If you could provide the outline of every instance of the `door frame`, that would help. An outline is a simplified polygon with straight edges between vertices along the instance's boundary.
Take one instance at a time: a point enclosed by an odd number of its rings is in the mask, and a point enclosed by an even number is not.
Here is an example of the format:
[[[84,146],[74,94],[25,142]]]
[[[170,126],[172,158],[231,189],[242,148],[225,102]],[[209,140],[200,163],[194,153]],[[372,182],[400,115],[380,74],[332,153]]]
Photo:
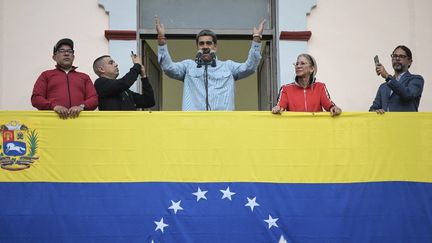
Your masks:
[[[277,0],[269,0],[271,7],[270,13],[271,19],[269,20],[271,24],[269,29],[264,29],[262,36],[262,43],[267,46],[269,42],[269,55],[268,59],[270,68],[270,74],[266,76],[266,86],[269,89],[263,94],[259,86],[258,89],[258,102],[257,106],[259,110],[268,110],[274,105],[275,105],[278,94],[278,83],[277,62],[277,30],[276,26],[277,14]],[[217,36],[218,40],[252,40],[251,29],[217,29]],[[193,28],[189,29],[184,29],[178,28],[176,29],[169,29],[169,33],[166,34],[167,39],[195,39],[197,33],[202,30]],[[151,29],[143,28],[137,30],[138,51],[141,53],[143,48],[142,45],[143,41],[147,39],[157,40],[157,33],[154,27]],[[137,22],[139,21],[140,1],[137,1]],[[260,100],[265,99],[269,106],[262,106]],[[160,95],[160,99],[162,99],[162,92]],[[138,22],[136,26],[140,26]]]

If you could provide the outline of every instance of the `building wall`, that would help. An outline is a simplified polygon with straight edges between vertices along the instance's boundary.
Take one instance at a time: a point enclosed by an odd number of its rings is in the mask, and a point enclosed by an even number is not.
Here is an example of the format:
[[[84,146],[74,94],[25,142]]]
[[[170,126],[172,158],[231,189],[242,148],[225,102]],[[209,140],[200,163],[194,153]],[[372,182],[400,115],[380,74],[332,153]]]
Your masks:
[[[89,74],[93,81],[96,77],[92,69],[92,63],[95,58],[108,52],[108,42],[104,36],[104,32],[108,27],[108,17],[103,8],[99,7],[97,0],[77,0],[73,1],[59,0],[40,0],[36,1],[18,0],[0,0],[0,110],[33,110],[30,100],[32,89],[35,81],[42,71],[53,68],[55,63],[52,59],[53,47],[58,40],[65,37],[73,39],[76,51],[74,65],[79,66],[78,70]]]
[[[389,55],[397,44],[405,44],[413,50],[414,61],[410,72],[421,74],[425,79],[425,86],[420,107],[420,111],[432,111],[432,89],[428,82],[432,77],[432,69],[428,68],[428,57],[431,53],[432,33],[430,26],[432,17],[429,13],[432,9],[432,0],[399,0],[397,4],[390,0],[375,1],[371,0],[358,1],[330,0],[277,0],[277,31],[297,31],[308,30],[312,31],[312,37],[308,42],[294,41],[278,41],[278,83],[282,84],[292,82],[294,74],[292,64],[299,53],[308,52],[316,57],[319,67],[317,78],[326,83],[335,102],[346,111],[364,111],[368,109],[382,80],[374,72],[373,56],[378,55],[388,71],[392,70]],[[36,1],[14,0],[0,0],[0,110],[31,110],[30,96],[35,80],[42,71],[53,67],[55,63],[52,59],[52,47],[61,38],[68,37],[74,39],[76,52],[75,65],[95,79],[91,65],[94,59],[103,54],[109,53],[120,62],[122,72],[127,71],[129,62],[127,53],[136,48],[136,43],[130,42],[114,41],[109,45],[104,36],[104,31],[108,29],[129,29],[136,17],[136,13],[123,17],[125,9],[136,8],[135,1],[127,0],[127,6],[111,8],[109,15],[99,4],[114,6],[117,2],[110,0],[77,0],[73,2],[62,0],[42,0]],[[109,24],[109,18],[117,19]]]
[[[99,3],[105,10],[109,15],[109,30],[137,30],[137,0],[98,0]],[[109,54],[116,62],[119,66],[119,77],[123,76],[129,71],[132,66],[131,54],[130,51],[134,51],[134,53],[138,53],[137,48],[137,40],[109,40]],[[135,83],[130,89],[138,93],[137,83]]]
[[[316,0],[277,0],[277,6],[276,13],[277,17],[276,26],[277,35],[275,37],[278,41],[281,31],[303,31],[308,30],[307,25],[307,16],[316,4]],[[283,40],[277,42],[278,62],[278,82],[279,86],[290,83],[292,82],[295,75],[294,69],[292,63],[295,61],[298,54],[306,52],[308,47],[308,42],[302,41],[289,41]]]
[[[2,0],[0,0],[0,111],[3,107],[2,106],[2,100],[4,91],[3,82],[4,64],[3,66],[4,52],[3,48],[4,30],[3,32],[4,26],[4,16],[3,12],[4,8],[4,1]]]
[[[381,62],[389,73],[393,73],[390,55],[396,46],[402,44],[408,46],[413,53],[413,63],[410,69],[411,72],[421,74],[425,80],[425,85],[419,111],[432,111],[432,88],[430,84],[432,77],[432,70],[429,66],[429,60],[432,53],[432,31],[431,27],[432,17],[430,13],[432,9],[432,0],[398,0],[396,5],[392,0],[375,1],[371,0],[354,1],[336,0],[317,0],[317,4],[307,18],[307,29],[312,31],[312,36],[308,44],[308,52],[314,56],[319,66],[317,77],[326,83],[334,101],[346,111],[367,111],[372,103],[378,87],[384,80],[376,75],[373,59],[375,55],[379,56]]]

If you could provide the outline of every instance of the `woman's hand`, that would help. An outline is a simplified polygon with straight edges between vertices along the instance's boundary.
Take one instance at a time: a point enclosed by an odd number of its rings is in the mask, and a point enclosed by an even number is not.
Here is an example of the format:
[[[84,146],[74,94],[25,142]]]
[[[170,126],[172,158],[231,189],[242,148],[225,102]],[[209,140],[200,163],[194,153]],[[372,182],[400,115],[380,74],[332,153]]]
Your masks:
[[[272,114],[280,114],[284,111],[286,110],[284,108],[277,105],[276,106],[272,108]]]
[[[336,116],[341,114],[342,112],[341,108],[337,107],[338,106],[334,106],[330,108],[330,112],[331,116]]]

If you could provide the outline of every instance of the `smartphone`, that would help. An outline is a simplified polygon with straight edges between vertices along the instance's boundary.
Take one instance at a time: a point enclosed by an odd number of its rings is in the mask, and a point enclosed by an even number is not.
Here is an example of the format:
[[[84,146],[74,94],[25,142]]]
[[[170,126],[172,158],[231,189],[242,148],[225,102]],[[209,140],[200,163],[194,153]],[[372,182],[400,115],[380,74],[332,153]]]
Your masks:
[[[378,55],[375,55],[374,60],[375,66],[379,64],[380,63],[379,60]],[[380,74],[377,73],[378,77]]]
[[[379,62],[380,64],[379,59],[377,54],[374,58],[375,65],[379,64]]]

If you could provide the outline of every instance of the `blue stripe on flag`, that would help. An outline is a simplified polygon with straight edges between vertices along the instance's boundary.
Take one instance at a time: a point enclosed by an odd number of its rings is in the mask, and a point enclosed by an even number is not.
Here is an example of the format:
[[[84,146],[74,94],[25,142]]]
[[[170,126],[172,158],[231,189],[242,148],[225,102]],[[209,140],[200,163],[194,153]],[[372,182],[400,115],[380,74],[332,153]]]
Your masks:
[[[0,183],[0,242],[54,242],[156,242],[255,242],[260,243],[279,242],[282,236],[288,242],[432,242],[432,183],[396,182],[355,183],[337,184],[285,184],[263,183],[161,183]]]

